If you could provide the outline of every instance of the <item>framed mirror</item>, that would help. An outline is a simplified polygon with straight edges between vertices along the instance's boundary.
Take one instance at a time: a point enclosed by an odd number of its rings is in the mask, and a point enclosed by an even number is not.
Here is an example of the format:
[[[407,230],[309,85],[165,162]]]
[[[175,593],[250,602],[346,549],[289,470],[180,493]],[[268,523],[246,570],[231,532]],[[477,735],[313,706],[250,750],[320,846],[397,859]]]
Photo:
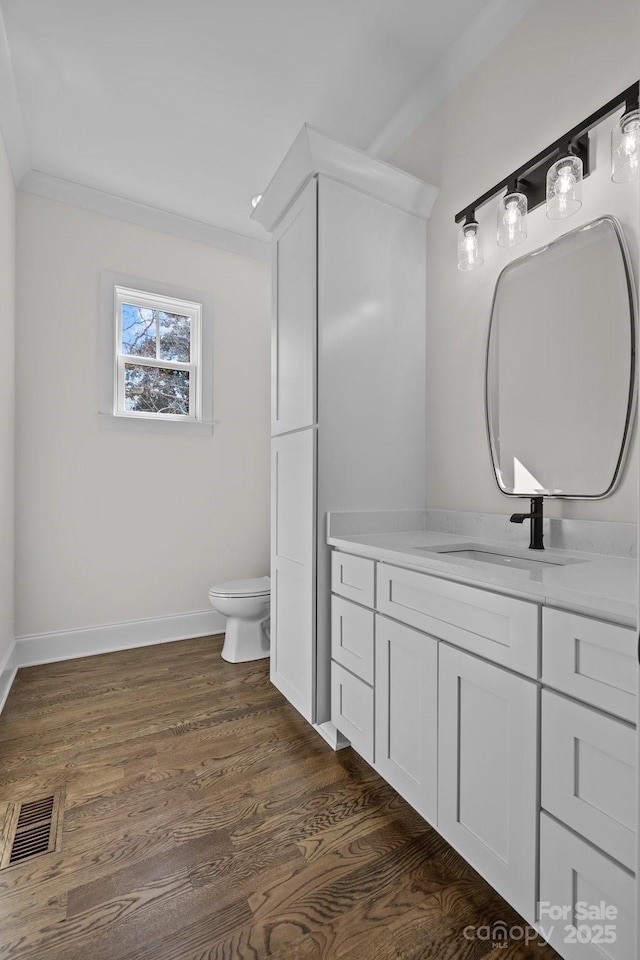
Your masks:
[[[496,284],[489,331],[486,373],[486,414],[489,444],[496,479],[501,492],[514,497],[542,496],[581,499],[602,498],[610,494],[619,480],[630,435],[635,403],[636,298],[633,275],[621,225],[612,217],[606,215],[513,262],[503,269]]]

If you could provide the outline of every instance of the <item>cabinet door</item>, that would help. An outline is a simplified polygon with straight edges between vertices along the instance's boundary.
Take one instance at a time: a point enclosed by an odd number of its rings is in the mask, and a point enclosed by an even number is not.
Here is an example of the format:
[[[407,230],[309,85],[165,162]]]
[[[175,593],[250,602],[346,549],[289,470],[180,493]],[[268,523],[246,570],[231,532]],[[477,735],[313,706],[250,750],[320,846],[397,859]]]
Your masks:
[[[316,290],[317,258],[317,185],[315,180],[311,180],[291,207],[275,233],[273,326],[272,345],[272,434],[276,435],[311,426],[316,422],[316,366],[317,294]]]
[[[306,719],[312,720],[314,708],[315,672],[315,429],[310,429],[276,438],[272,441],[271,582],[271,680]]]
[[[530,922],[534,922],[536,898],[537,736],[537,691],[534,683],[441,643],[439,662],[439,754],[438,831]]]
[[[433,638],[380,616],[376,616],[375,634],[375,768],[421,815],[435,825],[437,821],[437,749],[438,643]]]

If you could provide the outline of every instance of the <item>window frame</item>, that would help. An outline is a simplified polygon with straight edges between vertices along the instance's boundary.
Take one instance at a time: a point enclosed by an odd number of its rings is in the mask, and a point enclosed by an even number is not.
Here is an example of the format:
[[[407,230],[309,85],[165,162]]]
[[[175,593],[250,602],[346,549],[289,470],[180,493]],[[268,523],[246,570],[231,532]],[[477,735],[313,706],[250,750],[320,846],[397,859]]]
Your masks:
[[[213,431],[214,302],[211,293],[177,286],[105,270],[100,272],[100,327],[98,365],[99,379],[98,417],[101,429],[130,432],[167,434],[177,436],[210,436]],[[197,396],[198,420],[194,415],[166,414],[118,410],[118,364],[117,355],[121,353],[119,306],[116,301],[116,287],[136,292],[147,298],[167,304],[195,304],[200,305],[198,357],[199,366],[197,392],[192,394],[192,385],[190,381],[190,401]],[[152,366],[162,368],[183,364],[179,361],[167,361],[149,358]],[[134,354],[121,354],[134,364],[141,359]],[[182,309],[174,311],[185,314]]]
[[[113,416],[180,422],[201,422],[201,330],[202,303],[156,294],[115,284],[114,290],[115,355],[114,372],[114,399]],[[151,310],[190,317],[190,362],[163,360],[158,357],[147,357],[122,352],[122,307],[126,304]],[[148,366],[157,369],[183,370],[189,372],[189,414],[173,414],[158,412],[125,410],[125,368],[128,364],[134,366]],[[158,352],[158,334],[156,334]]]

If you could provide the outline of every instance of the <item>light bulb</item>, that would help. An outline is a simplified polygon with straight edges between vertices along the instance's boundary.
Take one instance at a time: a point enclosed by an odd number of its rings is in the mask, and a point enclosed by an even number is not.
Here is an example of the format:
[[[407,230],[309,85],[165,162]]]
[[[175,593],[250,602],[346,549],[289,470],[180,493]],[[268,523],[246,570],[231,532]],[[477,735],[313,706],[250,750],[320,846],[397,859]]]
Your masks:
[[[261,200],[263,195],[262,194],[258,194],[253,197],[252,196],[251,203],[252,207],[255,209]]]
[[[626,113],[612,131],[612,181],[617,182],[628,182],[637,178],[640,171],[640,112],[636,109]]]
[[[526,239],[527,234],[526,227],[526,218],[528,206],[527,197],[521,192],[512,192],[505,196],[499,209],[497,221],[497,242],[499,246],[504,247],[514,246]]]
[[[568,209],[568,196],[573,190],[575,186],[575,177],[569,167],[562,167],[559,171],[557,180],[554,185],[554,192],[558,198],[559,209],[565,217]]]
[[[547,217],[551,219],[561,219],[572,215],[579,210],[582,204],[581,196],[583,164],[581,158],[569,155],[560,159],[549,168],[547,175]]]
[[[484,260],[481,255],[478,234],[478,223],[474,221],[468,221],[462,227],[459,234],[458,243],[458,269],[465,271],[469,271],[475,269],[483,264]]]

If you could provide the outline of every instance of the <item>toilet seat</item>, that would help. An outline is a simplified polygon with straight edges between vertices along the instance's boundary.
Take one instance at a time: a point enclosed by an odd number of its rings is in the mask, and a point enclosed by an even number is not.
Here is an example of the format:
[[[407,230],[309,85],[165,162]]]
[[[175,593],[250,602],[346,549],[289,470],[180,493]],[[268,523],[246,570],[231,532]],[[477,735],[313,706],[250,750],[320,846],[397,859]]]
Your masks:
[[[209,591],[209,597],[255,597],[268,596],[270,593],[270,577],[260,577],[262,578],[245,579],[223,582],[212,587]]]

